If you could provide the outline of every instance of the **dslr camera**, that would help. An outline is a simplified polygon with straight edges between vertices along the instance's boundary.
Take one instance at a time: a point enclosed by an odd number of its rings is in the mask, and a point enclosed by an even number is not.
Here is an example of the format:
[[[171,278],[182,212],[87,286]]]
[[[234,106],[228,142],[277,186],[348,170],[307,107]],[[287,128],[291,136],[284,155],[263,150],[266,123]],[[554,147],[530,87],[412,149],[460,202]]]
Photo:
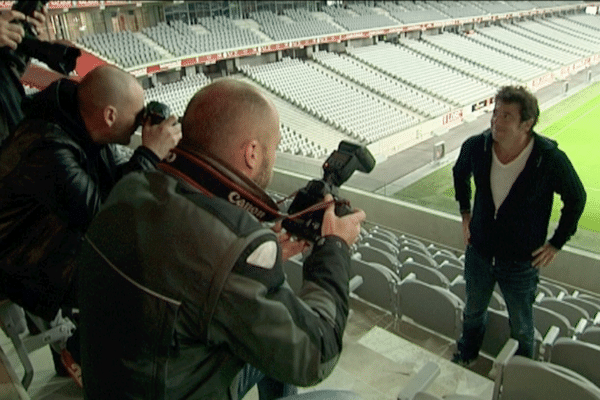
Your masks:
[[[38,40],[37,35],[32,25],[25,21],[18,21],[23,26],[25,33],[21,42],[16,50],[8,48],[2,49],[2,53],[14,62],[20,70],[25,70],[28,57],[37,59],[45,63],[52,69],[66,76],[75,69],[77,58],[81,55],[81,51],[77,48],[57,43],[51,43]],[[28,1],[20,0],[13,3],[12,10],[18,11],[22,13],[26,16],[33,16],[34,11],[41,11],[43,7],[50,0]]]
[[[289,217],[283,220],[282,225],[287,231],[299,237],[314,242],[321,238],[321,227],[324,214],[324,208],[312,210],[311,207],[321,202],[326,194],[331,194],[335,201],[335,215],[342,216],[353,212],[348,201],[338,197],[338,188],[349,179],[356,170],[367,173],[371,172],[375,165],[375,159],[367,148],[347,141],[342,141],[334,152],[328,158],[323,165],[324,174],[322,179],[310,181],[304,188],[300,189],[289,207],[287,212]]]
[[[142,124],[149,118],[151,122],[151,125],[155,125],[159,124],[166,119],[170,117],[171,113],[170,107],[166,104],[155,101],[150,101],[146,106],[136,117],[136,126],[140,126]]]

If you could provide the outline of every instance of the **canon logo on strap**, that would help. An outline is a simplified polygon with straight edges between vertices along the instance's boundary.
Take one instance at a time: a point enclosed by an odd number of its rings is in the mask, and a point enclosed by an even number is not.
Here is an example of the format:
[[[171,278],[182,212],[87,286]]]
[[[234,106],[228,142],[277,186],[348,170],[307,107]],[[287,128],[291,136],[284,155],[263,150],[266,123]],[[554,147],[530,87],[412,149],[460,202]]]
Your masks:
[[[244,199],[239,193],[235,191],[231,191],[227,198],[229,202],[247,211],[253,215],[260,220],[266,216],[265,212],[261,210],[250,202]]]

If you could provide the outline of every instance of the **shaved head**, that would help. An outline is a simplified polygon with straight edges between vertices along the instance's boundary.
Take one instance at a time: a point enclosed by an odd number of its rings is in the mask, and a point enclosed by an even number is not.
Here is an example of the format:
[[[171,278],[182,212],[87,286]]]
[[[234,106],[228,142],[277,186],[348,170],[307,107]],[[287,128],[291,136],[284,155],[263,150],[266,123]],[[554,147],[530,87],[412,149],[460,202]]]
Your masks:
[[[91,113],[95,110],[102,109],[109,105],[121,108],[127,103],[132,101],[134,95],[139,91],[137,87],[140,86],[136,79],[130,74],[116,67],[108,65],[104,65],[96,68],[85,75],[80,84],[78,90],[78,99],[82,113]]]
[[[93,141],[99,144],[112,143],[128,144],[137,126],[136,117],[142,110],[144,106],[144,93],[143,89],[134,76],[116,66],[105,65],[96,68],[86,74],[78,86],[77,95],[79,109],[87,129]]]
[[[269,139],[269,122],[279,124],[277,113],[271,101],[265,97],[258,88],[248,83],[230,78],[222,78],[216,80],[196,93],[191,100],[185,112],[182,123],[182,137],[181,146],[191,148],[200,148],[225,160],[229,159],[233,151],[241,146],[248,140],[256,139],[262,144]]]
[[[182,121],[182,139],[178,147],[190,150],[200,150],[219,158],[263,188],[267,187],[271,179],[276,156],[276,150],[281,138],[279,126],[279,115],[273,103],[255,86],[246,82],[230,78],[222,78],[216,80],[196,93],[188,105]]]

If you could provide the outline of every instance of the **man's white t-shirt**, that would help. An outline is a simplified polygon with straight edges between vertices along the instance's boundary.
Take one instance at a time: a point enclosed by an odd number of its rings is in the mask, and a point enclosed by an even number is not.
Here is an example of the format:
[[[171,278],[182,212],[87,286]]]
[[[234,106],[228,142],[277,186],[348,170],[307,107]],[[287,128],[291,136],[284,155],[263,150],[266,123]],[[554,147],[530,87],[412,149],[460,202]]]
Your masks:
[[[530,155],[533,148],[534,139],[531,139],[528,144],[515,159],[504,165],[498,158],[495,150],[492,151],[493,155],[490,177],[491,187],[492,194],[495,206],[497,211],[506,198],[518,176],[523,170]]]

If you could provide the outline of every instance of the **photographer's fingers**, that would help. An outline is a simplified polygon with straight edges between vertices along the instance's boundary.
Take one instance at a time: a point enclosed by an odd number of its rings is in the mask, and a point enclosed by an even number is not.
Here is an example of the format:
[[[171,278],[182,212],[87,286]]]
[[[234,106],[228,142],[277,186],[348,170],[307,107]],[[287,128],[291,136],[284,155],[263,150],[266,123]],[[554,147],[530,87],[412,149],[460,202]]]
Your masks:
[[[38,39],[47,40],[46,29],[46,23],[47,9],[45,6],[40,13],[40,11],[34,11],[32,16],[27,16],[27,22],[31,24],[34,28],[38,36]]]
[[[10,22],[16,20],[22,20],[26,18],[22,13],[14,11],[9,12],[3,13],[0,19],[0,47],[3,47],[7,46],[14,50],[22,40],[25,32],[21,24]]]
[[[149,119],[144,122],[142,130],[142,145],[143,145],[153,151],[161,160],[165,158],[172,149],[178,144],[182,137],[181,128],[181,124],[177,120],[177,116],[172,116],[158,124],[152,125]]]
[[[360,233],[361,224],[366,218],[365,212],[357,209],[352,213],[339,218],[335,214],[335,205],[333,202],[326,210],[323,218],[322,231],[322,236],[333,235],[340,237],[351,247],[357,240]],[[333,200],[332,195],[326,195],[324,201],[329,201]]]

